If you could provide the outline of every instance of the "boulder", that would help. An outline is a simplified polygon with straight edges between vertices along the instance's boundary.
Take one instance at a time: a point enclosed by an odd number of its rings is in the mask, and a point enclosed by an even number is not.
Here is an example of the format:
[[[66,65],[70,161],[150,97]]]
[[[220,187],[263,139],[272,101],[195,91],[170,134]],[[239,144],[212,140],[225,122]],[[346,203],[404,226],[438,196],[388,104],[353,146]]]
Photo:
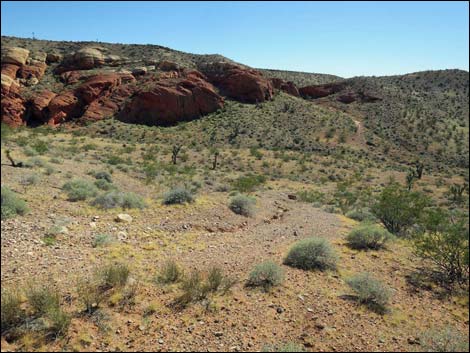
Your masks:
[[[20,66],[13,64],[2,64],[1,69],[1,74],[9,77],[14,80],[16,78],[18,70],[20,69]]]
[[[93,76],[89,78],[75,90],[76,95],[80,96],[83,101],[88,104],[95,100],[99,97],[102,97],[104,93],[109,91],[118,86],[123,82],[130,82],[135,80],[133,76],[126,74],[111,73],[109,74],[100,74]]]
[[[169,61],[162,61],[158,63],[157,67],[159,70],[166,71],[178,71],[179,68],[177,64]]]
[[[118,222],[123,222],[128,223],[132,222],[133,218],[128,214],[119,214],[115,217],[115,221]]]
[[[9,91],[13,89],[17,89],[18,85],[18,84],[15,79],[14,79],[9,76],[2,73],[1,76],[1,84],[2,94],[6,94],[10,92]]]
[[[139,86],[148,86],[148,88],[142,88],[137,90],[132,99],[123,109],[120,113],[118,117],[121,121],[132,123],[136,123],[152,125],[159,125],[172,124],[180,121],[193,119],[215,111],[223,107],[223,98],[216,93],[214,88],[210,83],[206,81],[204,76],[198,72],[189,72],[184,77],[177,79],[169,79],[149,81],[144,85],[140,84]]]
[[[47,66],[45,63],[39,62],[34,62],[29,65],[23,65],[18,72],[18,77],[26,79],[35,78],[39,80],[42,78],[46,70]]]
[[[56,69],[56,73],[61,73],[66,71],[75,70],[86,70],[91,69],[102,66],[105,62],[105,56],[99,49],[95,48],[82,48],[75,52],[69,54],[65,56],[59,67]]]
[[[132,69],[132,75],[134,76],[138,76],[145,75],[147,72],[147,68],[145,67],[137,67]]]
[[[203,71],[207,76],[210,82],[219,88],[224,95],[239,101],[247,103],[258,103],[270,100],[273,96],[273,86],[270,80],[266,79],[259,71],[231,63],[221,62],[208,64],[202,67]]]
[[[26,61],[29,55],[29,50],[23,48],[15,47],[5,47],[7,48],[2,48],[2,53],[1,58],[2,64],[13,64],[21,66],[22,65],[26,64]]]
[[[283,91],[291,95],[298,97],[300,96],[299,90],[298,89],[294,83],[290,81],[287,82],[281,79],[276,78],[272,78],[271,81],[274,87],[275,88],[279,90]]]
[[[31,54],[30,52],[29,58],[28,58],[26,63],[28,64],[35,63],[44,63],[46,62],[47,54],[44,52],[32,52]]]
[[[46,63],[51,64],[49,63],[53,63],[60,62],[63,58],[62,54],[55,52],[48,52],[46,58]]]

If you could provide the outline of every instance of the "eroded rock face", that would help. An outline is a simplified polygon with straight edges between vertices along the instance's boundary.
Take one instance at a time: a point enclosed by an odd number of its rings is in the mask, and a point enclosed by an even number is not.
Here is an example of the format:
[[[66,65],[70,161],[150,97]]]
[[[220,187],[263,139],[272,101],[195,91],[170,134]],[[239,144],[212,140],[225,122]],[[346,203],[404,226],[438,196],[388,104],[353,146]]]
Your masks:
[[[33,78],[33,77],[39,80],[42,78],[46,70],[47,66],[45,63],[40,62],[36,61],[37,62],[34,62],[29,65],[23,65],[18,72],[17,76],[20,78],[27,79]]]
[[[300,95],[299,91],[297,87],[293,82],[289,81],[287,82],[281,79],[275,78],[271,79],[271,80],[274,87],[275,88],[294,96],[299,97]]]
[[[219,88],[223,94],[238,101],[248,103],[260,103],[273,98],[273,86],[270,80],[266,79],[259,71],[230,63],[221,62],[202,66],[203,71],[207,76],[210,82]]]
[[[325,97],[339,92],[345,88],[344,84],[340,83],[329,83],[331,84],[317,85],[313,85],[300,88],[299,91],[300,95],[305,98],[313,98],[313,99]]]
[[[32,119],[38,122],[46,123],[49,119],[49,109],[48,107],[50,102],[57,94],[47,90],[42,92],[30,99],[29,104],[31,108],[31,119]]]
[[[15,47],[5,47],[7,48],[2,48],[2,53],[1,58],[2,64],[10,64],[19,65],[17,66],[25,65],[29,55],[29,50],[23,48]]]
[[[60,62],[63,58],[62,54],[55,52],[49,52],[48,54],[47,52],[46,61],[48,63],[53,63]]]
[[[175,79],[157,80],[148,82],[149,88],[139,89],[135,94],[134,98],[124,108],[119,115],[119,119],[125,122],[146,124],[151,125],[171,124],[179,121],[192,119],[215,111],[223,107],[223,98],[216,93],[214,88],[201,73],[194,71],[185,74],[183,78]]]
[[[11,89],[5,90],[3,87],[3,74],[2,76],[1,104],[1,121],[13,127],[18,127],[24,125],[25,123],[23,119],[26,108],[24,99],[20,96],[17,89]]]
[[[20,69],[20,66],[13,64],[2,64],[1,69],[1,74],[9,77],[14,80],[16,78],[18,70]]]
[[[48,125],[52,125],[53,126],[75,117],[79,115],[81,107],[81,103],[75,95],[73,91],[67,91],[56,96],[49,102],[48,106],[49,112],[49,116],[47,120]]]

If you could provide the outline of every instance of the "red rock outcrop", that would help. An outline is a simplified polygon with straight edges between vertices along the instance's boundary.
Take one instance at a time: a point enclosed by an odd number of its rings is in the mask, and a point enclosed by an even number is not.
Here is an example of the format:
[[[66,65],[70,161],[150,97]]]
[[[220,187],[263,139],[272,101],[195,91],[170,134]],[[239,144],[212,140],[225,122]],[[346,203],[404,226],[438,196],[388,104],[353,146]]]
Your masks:
[[[48,107],[49,111],[48,124],[51,125],[56,125],[74,117],[78,116],[81,109],[82,103],[80,102],[78,97],[76,97],[73,91],[66,91],[56,96],[49,102]]]
[[[25,123],[23,119],[26,109],[25,104],[25,100],[22,98],[17,89],[13,89],[5,90],[2,86],[1,93],[1,121],[6,124],[13,127],[18,127],[24,125]]]
[[[300,95],[305,98],[318,98],[325,97],[337,93],[341,91],[345,88],[344,84],[340,83],[329,83],[331,84],[317,85],[312,85],[300,88],[299,91]]]
[[[178,79],[156,80],[147,82],[150,88],[140,89],[135,93],[134,97],[124,108],[119,115],[119,119],[125,122],[136,123],[141,123],[150,125],[169,124],[184,120],[189,120],[215,111],[223,107],[223,98],[216,93],[214,88],[205,78],[201,73],[192,71],[185,74],[183,78]]]
[[[31,116],[32,119],[38,122],[46,123],[49,119],[49,108],[48,108],[50,101],[57,95],[54,93],[46,90],[31,98],[28,102],[30,106]]]
[[[287,82],[281,79],[276,78],[272,78],[271,81],[274,87],[275,88],[283,91],[291,95],[298,97],[300,97],[300,94],[298,89],[294,83],[290,81]]]
[[[259,71],[230,63],[220,62],[203,66],[203,71],[207,76],[210,82],[219,88],[223,94],[238,101],[248,103],[260,103],[273,98],[273,86],[270,80],[266,79]]]
[[[46,70],[47,66],[47,64],[39,62],[35,62],[29,65],[23,65],[19,70],[17,76],[24,79],[29,79],[33,77],[37,78],[39,80],[42,78]]]
[[[4,75],[5,75],[13,79],[15,79],[18,71],[20,68],[20,66],[13,64],[2,64],[1,69],[1,74]]]

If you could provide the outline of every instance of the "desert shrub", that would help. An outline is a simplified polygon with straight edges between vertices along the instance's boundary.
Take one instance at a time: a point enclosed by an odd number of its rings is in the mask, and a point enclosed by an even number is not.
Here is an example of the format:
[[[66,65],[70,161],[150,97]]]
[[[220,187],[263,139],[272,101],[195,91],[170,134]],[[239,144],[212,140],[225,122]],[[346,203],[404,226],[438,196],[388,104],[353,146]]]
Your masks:
[[[28,210],[27,205],[26,207],[26,202],[17,197],[16,193],[12,191],[12,190],[5,186],[1,186],[1,219],[5,219],[13,217],[17,215],[24,215]]]
[[[123,287],[126,283],[128,279],[130,272],[129,268],[126,264],[118,263],[110,264],[103,267],[98,270],[98,276],[103,287],[103,289],[118,287]]]
[[[46,165],[44,171],[45,174],[48,175],[52,175],[56,170],[50,165]]]
[[[98,189],[106,191],[110,191],[111,190],[116,189],[116,188],[113,184],[109,182],[104,179],[99,179],[95,181],[94,184]]]
[[[111,174],[105,171],[100,171],[95,173],[94,172],[94,177],[98,180],[104,180],[108,182],[108,183],[112,183],[112,179]]]
[[[31,174],[29,175],[21,177],[20,184],[25,185],[35,185],[39,183],[40,179],[40,177],[36,174]]]
[[[398,184],[392,183],[384,188],[378,197],[372,211],[377,218],[381,220],[385,227],[392,233],[396,235],[405,235],[408,230],[416,223],[419,221],[424,209],[430,205],[430,201],[427,196],[419,192],[412,192],[407,190]]]
[[[209,296],[217,293],[224,294],[236,283],[235,279],[224,275],[223,271],[216,267],[212,267],[206,276],[205,274],[198,270],[193,271],[181,281],[181,288],[183,293],[174,300],[172,304],[175,307],[180,308],[184,308],[192,303],[199,302],[210,302]]]
[[[93,242],[93,248],[105,246],[113,242],[113,237],[107,234],[98,234],[94,237]]]
[[[368,306],[373,310],[381,312],[385,311],[387,305],[390,299],[392,294],[391,290],[379,281],[367,273],[360,273],[347,280],[347,284],[352,288],[356,295],[359,302]]]
[[[297,193],[298,199],[304,202],[313,203],[319,202],[317,203],[319,203],[323,202],[325,198],[325,194],[321,192],[314,190],[304,190]]]
[[[212,292],[216,292],[221,286],[223,282],[224,278],[223,270],[218,267],[212,267],[209,271],[207,278],[207,286],[209,291]]]
[[[293,342],[286,342],[288,343],[284,343],[275,345],[267,345],[263,347],[262,352],[305,352],[305,350],[303,346],[295,343]]]
[[[322,238],[311,237],[300,241],[293,245],[289,251],[287,256],[284,261],[284,264],[297,268],[308,270],[319,269],[317,270],[336,269],[337,257],[335,252],[328,241]]]
[[[78,280],[76,289],[79,302],[85,306],[85,311],[89,314],[93,313],[99,306],[104,299],[105,298],[105,294],[101,288],[102,284],[100,280],[95,276],[87,276],[89,277],[82,278]]]
[[[62,188],[67,194],[69,201],[78,201],[85,200],[88,198],[93,197],[97,195],[98,191],[95,185],[90,182],[86,180],[76,179],[71,181],[64,184]]]
[[[70,325],[71,319],[70,315],[60,308],[53,308],[46,313],[46,317],[50,320],[50,326],[48,329],[48,335],[52,335],[54,339],[55,338],[62,336],[66,334]]]
[[[236,195],[230,200],[229,207],[234,213],[248,217],[253,215],[254,213],[254,208],[255,200],[254,198],[242,195]]]
[[[450,212],[440,208],[426,210],[421,220],[420,225],[413,234],[413,242],[415,253],[420,257],[434,264],[437,271],[441,274],[444,281],[449,283],[458,282],[465,282],[469,274],[469,233],[468,218],[462,214],[451,214]]]
[[[49,150],[48,143],[43,140],[38,139],[31,144],[31,146],[37,153],[42,154],[46,153]]]
[[[41,315],[47,313],[48,311],[55,310],[60,308],[60,295],[56,288],[47,283],[43,284],[37,284],[35,285],[31,284],[26,288],[25,293],[29,304],[35,312],[36,314]]]
[[[250,192],[254,191],[257,187],[265,183],[266,181],[266,177],[262,175],[254,175],[250,174],[248,175],[239,177],[238,179],[233,182],[233,188],[238,191],[241,192]]]
[[[365,208],[356,208],[358,209],[353,209],[349,211],[344,215],[347,217],[353,219],[360,222],[364,222],[367,221],[372,222],[376,220],[376,217],[371,213],[369,209]]]
[[[21,322],[23,318],[24,314],[23,310],[21,308],[21,295],[17,290],[11,289],[1,288],[1,330],[2,334],[7,331],[13,328]]]
[[[190,304],[190,303],[200,301],[206,299],[209,292],[208,287],[204,285],[202,273],[196,270],[192,271],[188,277],[184,278],[181,284],[181,288],[183,292],[180,296],[176,298],[173,304],[176,307],[183,308]]]
[[[122,192],[114,190],[98,196],[92,201],[92,205],[104,209],[108,209],[120,207],[127,209],[137,208],[141,209],[146,207],[146,203],[140,195],[130,192]]]
[[[450,327],[446,327],[445,329],[439,330],[434,329],[426,331],[420,335],[420,345],[423,352],[469,352],[469,338],[465,335],[454,329]]]
[[[193,197],[192,193],[188,190],[183,188],[176,188],[171,190],[165,194],[163,200],[163,204],[167,205],[176,204],[181,204],[193,202]]]
[[[31,157],[33,158],[29,158],[24,164],[24,166],[28,168],[37,167],[43,167],[47,164],[46,163],[42,158],[38,157]]]
[[[281,267],[275,263],[271,261],[266,261],[255,266],[251,272],[247,281],[246,285],[250,287],[262,287],[267,291],[272,287],[277,286],[281,284],[283,280],[283,271]]]
[[[156,279],[158,283],[168,284],[171,283],[175,283],[181,279],[183,274],[182,271],[176,263],[175,261],[171,260],[166,262],[165,262],[162,266]]]
[[[360,225],[352,230],[347,236],[346,239],[350,247],[356,249],[372,249],[376,250],[385,247],[386,243],[393,240],[394,236],[385,229],[375,224],[370,224],[366,223]]]

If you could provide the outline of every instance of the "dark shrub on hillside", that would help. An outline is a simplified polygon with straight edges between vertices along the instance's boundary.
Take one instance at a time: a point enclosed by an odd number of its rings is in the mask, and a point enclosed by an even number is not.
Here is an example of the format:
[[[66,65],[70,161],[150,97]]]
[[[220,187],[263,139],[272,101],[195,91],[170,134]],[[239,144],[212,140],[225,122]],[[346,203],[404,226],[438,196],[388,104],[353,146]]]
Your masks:
[[[182,188],[176,188],[171,190],[164,195],[163,203],[166,205],[177,204],[181,204],[193,202],[194,199],[192,194],[189,190]]]
[[[241,195],[237,195],[230,200],[229,207],[234,213],[245,216],[252,216],[254,213],[254,209],[255,199],[247,196]]]
[[[275,263],[271,261],[266,261],[255,266],[251,272],[247,281],[246,284],[249,287],[262,287],[266,290],[269,290],[271,287],[276,286],[281,284],[283,280],[283,271],[281,267]]]
[[[358,301],[363,304],[365,304],[375,311],[384,312],[389,301],[392,293],[390,289],[379,281],[367,273],[360,273],[351,278],[347,280],[347,284],[351,287],[357,296]]]
[[[312,270],[316,269],[320,270],[335,269],[337,261],[337,256],[335,252],[328,241],[322,238],[311,237],[300,241],[293,245],[289,251],[287,256],[284,261],[284,264],[297,268],[308,270]]]
[[[356,249],[372,249],[376,250],[385,247],[386,243],[393,240],[395,237],[385,229],[378,225],[365,223],[360,225],[354,229],[347,235],[346,239],[350,247]]]
[[[95,185],[90,182],[86,180],[76,179],[71,181],[64,184],[63,189],[67,194],[69,201],[78,201],[85,200],[88,198],[96,196],[98,192],[98,190]]]

